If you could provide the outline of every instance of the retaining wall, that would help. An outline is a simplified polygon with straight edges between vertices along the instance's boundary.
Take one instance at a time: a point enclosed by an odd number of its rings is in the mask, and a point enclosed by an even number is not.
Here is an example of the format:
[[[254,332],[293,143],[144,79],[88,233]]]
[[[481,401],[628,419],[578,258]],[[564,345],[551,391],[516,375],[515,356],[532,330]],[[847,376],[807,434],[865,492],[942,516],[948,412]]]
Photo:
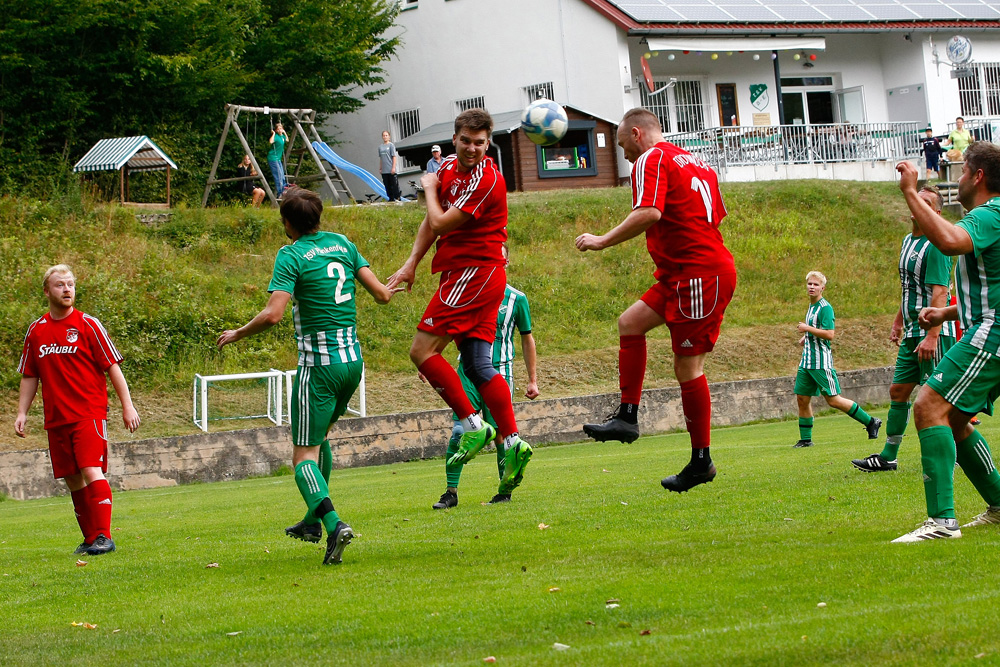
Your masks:
[[[289,427],[275,427],[150,439],[111,445],[108,476],[113,488],[121,490],[169,486],[196,481],[216,481],[265,475],[290,462],[292,449]],[[374,465],[441,456],[451,429],[450,410],[440,410],[340,420],[330,431],[335,468]],[[618,405],[618,393],[516,403],[515,408],[522,436],[530,443],[560,443],[584,440],[581,423],[601,420]],[[711,384],[714,425],[734,425],[754,420],[795,415],[794,377],[775,378]],[[16,499],[31,499],[67,493],[63,483],[52,478],[48,450],[0,453],[0,491]],[[645,390],[639,414],[641,433],[645,434],[684,428],[679,388]],[[892,367],[843,372],[839,375],[844,395],[861,403],[886,403],[892,375]],[[797,430],[790,426],[789,440],[797,439]],[[825,408],[825,403],[817,397],[815,406]]]

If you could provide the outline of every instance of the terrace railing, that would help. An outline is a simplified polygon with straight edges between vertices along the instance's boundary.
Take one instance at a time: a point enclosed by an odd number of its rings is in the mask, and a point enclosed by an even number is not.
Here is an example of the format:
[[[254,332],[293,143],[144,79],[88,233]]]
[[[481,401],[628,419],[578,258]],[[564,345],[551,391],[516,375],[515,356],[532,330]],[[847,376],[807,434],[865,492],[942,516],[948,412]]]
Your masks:
[[[968,117],[964,123],[964,127],[971,132],[974,140],[979,141],[988,141],[996,144],[1000,144],[1000,117]],[[956,128],[956,123],[952,122],[948,124],[948,134]]]
[[[884,123],[855,123],[765,126],[742,126],[714,128],[693,132],[665,135],[666,140],[679,146],[701,158],[721,172],[731,167],[781,165],[892,161],[920,157],[920,129],[917,122],[888,122]]]

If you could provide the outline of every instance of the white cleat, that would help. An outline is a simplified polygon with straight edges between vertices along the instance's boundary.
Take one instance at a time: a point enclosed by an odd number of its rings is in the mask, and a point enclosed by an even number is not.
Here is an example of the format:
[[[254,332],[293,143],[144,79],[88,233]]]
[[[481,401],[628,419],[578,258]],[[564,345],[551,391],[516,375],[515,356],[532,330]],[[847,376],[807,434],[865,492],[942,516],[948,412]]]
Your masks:
[[[963,525],[962,528],[976,527],[979,526],[995,524],[1000,524],[1000,507],[993,506],[989,506],[986,511],[976,516],[968,523]]]
[[[948,520],[954,526],[938,524],[933,518],[928,518],[923,524],[913,531],[893,540],[892,543],[910,543],[919,542],[927,540],[953,538],[960,538],[962,534],[955,519]]]

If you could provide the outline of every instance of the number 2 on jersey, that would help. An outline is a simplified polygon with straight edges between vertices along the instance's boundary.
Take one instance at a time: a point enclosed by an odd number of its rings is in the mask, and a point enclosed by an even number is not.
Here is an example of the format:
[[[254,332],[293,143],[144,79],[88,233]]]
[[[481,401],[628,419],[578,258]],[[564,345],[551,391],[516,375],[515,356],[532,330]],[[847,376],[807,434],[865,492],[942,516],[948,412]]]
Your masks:
[[[713,225],[713,207],[711,191],[707,182],[693,176],[691,183],[691,189],[697,191],[701,196],[706,209],[706,214],[709,224]]]
[[[332,262],[328,264],[327,272],[329,277],[337,279],[337,284],[335,292],[335,303],[340,304],[352,299],[352,294],[343,294],[342,290],[346,280],[346,273],[342,264],[336,262]]]

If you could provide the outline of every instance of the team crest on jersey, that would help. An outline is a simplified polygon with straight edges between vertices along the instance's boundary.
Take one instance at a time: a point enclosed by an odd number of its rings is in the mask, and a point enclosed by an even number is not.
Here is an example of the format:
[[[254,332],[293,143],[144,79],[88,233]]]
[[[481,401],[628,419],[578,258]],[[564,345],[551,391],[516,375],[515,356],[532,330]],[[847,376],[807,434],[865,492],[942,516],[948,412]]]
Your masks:
[[[77,341],[79,337],[79,331],[73,328],[69,328],[66,333],[66,339],[68,343],[73,343]]]
[[[450,191],[451,195],[454,196],[458,193],[459,186],[457,182],[452,184]]]
[[[915,252],[912,252],[909,257],[909,261],[915,261],[919,259],[919,253]]]

